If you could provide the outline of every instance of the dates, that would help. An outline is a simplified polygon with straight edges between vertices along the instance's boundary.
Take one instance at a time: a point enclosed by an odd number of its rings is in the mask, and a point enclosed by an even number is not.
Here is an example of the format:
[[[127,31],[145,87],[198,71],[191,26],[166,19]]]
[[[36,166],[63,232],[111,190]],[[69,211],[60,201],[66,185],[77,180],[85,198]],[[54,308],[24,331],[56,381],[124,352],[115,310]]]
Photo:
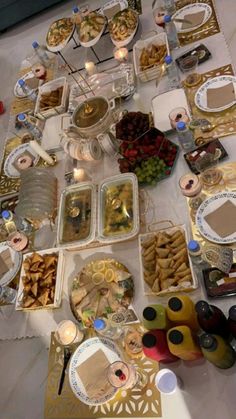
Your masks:
[[[150,126],[149,120],[149,116],[148,114],[144,114],[140,112],[128,112],[116,125],[116,137],[121,140],[130,142],[134,141],[148,131]]]

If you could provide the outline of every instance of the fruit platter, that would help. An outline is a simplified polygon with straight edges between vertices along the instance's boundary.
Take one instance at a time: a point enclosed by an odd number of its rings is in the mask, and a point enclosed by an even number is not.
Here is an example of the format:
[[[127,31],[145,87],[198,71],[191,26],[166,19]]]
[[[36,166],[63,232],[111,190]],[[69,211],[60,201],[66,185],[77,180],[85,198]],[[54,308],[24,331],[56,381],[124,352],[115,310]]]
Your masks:
[[[128,112],[123,117],[116,125],[116,136],[120,141],[120,154],[121,156],[118,160],[121,173],[130,172],[135,173],[140,184],[154,186],[158,182],[170,176],[174,167],[178,153],[178,146],[166,138],[162,132],[155,128],[150,126],[150,119],[148,114],[144,114],[140,112]]]

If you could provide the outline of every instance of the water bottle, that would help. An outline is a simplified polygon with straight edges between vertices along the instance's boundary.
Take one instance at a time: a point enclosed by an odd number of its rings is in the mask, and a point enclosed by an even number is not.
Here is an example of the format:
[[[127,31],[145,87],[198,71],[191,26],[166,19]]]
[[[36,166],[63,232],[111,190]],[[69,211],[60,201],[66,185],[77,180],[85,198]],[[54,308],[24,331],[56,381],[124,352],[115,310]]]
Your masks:
[[[178,138],[180,145],[184,151],[190,151],[194,149],[196,147],[192,131],[188,128],[185,122],[181,121],[179,121],[176,126],[177,134],[178,134]]]
[[[8,235],[9,235],[16,232],[17,230],[16,224],[14,218],[12,211],[4,210],[1,214],[5,226],[5,230],[6,230]]]
[[[73,17],[72,18],[75,25],[79,25],[80,24],[82,20],[80,12],[80,9],[76,6],[72,9],[72,13]]]
[[[180,46],[176,28],[174,23],[171,19],[171,17],[170,15],[166,15],[165,17],[164,15],[165,29],[168,40],[169,46],[171,50],[179,47]]]
[[[30,132],[31,132],[33,136],[37,139],[41,140],[42,136],[42,131],[34,124],[30,121],[26,114],[22,113],[20,113],[17,118],[20,123]]]
[[[204,264],[204,262],[202,258],[202,253],[201,248],[198,242],[194,240],[190,240],[188,243],[188,251],[192,261],[195,266],[195,264],[197,265]]]
[[[175,13],[176,9],[175,0],[163,0],[163,4],[164,8],[167,12],[168,15],[173,15]]]
[[[110,324],[110,323],[107,319],[103,318],[103,319],[98,318],[94,320],[93,324],[95,331],[96,331],[103,336],[114,340],[119,339],[123,332],[122,328],[118,326],[114,326]]]
[[[34,47],[35,52],[38,57],[40,61],[45,67],[49,67],[51,63],[50,60],[50,59],[46,51],[39,45],[37,41],[34,41],[32,44],[33,49]]]
[[[0,286],[0,303],[5,304],[12,304],[14,303],[16,299],[17,292],[16,290],[11,288],[7,286]]]
[[[20,79],[18,82],[18,83],[21,88],[23,92],[30,100],[35,101],[36,101],[37,97],[37,96],[36,92],[27,85],[23,79]]]
[[[180,81],[178,71],[176,64],[173,60],[171,56],[166,56],[165,59],[167,75],[169,80],[169,85],[171,89],[179,88],[180,86]]]

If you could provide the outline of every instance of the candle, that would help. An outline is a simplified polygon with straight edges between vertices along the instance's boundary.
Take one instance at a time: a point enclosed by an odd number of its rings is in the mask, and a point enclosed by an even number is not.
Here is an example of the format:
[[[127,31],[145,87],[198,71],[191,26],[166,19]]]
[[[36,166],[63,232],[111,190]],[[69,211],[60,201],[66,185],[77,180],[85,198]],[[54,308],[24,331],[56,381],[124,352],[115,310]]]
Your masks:
[[[82,333],[74,322],[70,320],[63,320],[65,321],[60,322],[57,328],[55,336],[59,343],[66,346],[76,342],[81,342],[83,339],[83,333]]]
[[[120,48],[118,48],[114,50],[114,57],[117,61],[122,62],[127,61],[128,59],[128,49],[124,47]]]
[[[86,173],[84,169],[82,168],[76,169],[78,168],[74,168],[73,175],[75,183],[76,182],[80,182],[85,181],[87,176],[86,177]]]
[[[89,62],[85,62],[85,69],[89,77],[90,76],[91,76],[96,73],[96,67],[94,62],[90,61]]]
[[[54,165],[54,161],[50,155],[34,140],[33,140],[29,142],[30,147],[44,160],[50,165]]]

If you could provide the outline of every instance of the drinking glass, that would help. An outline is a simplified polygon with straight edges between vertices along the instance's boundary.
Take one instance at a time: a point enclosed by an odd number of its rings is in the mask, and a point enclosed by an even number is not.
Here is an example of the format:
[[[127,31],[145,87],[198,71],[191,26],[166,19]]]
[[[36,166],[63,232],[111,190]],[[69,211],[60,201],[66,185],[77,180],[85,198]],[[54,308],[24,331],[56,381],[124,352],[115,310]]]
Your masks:
[[[172,110],[169,114],[169,118],[172,129],[176,129],[176,126],[178,122],[182,121],[186,123],[186,125],[189,121],[190,120],[188,115],[186,109],[182,107],[178,107],[173,109]]]
[[[191,55],[184,58],[180,61],[180,67],[181,71],[185,74],[186,78],[185,77],[184,84],[188,87],[192,87],[197,85],[201,82],[202,76],[197,72],[198,64],[198,56],[196,55]]]
[[[198,158],[195,164],[196,169],[200,172],[200,178],[202,183],[207,186],[210,186],[219,184],[222,178],[222,171],[216,167],[219,162],[219,158],[214,154],[212,153],[208,153],[201,156],[203,157]]]
[[[165,8],[162,6],[158,6],[160,7],[155,8],[153,12],[154,19],[156,24],[161,27],[164,28],[165,28],[164,16],[167,14]]]
[[[108,366],[108,381],[114,388],[119,389],[127,389],[138,388],[143,389],[147,384],[147,377],[145,373],[139,368],[131,364],[129,364],[123,361],[116,361]]]

